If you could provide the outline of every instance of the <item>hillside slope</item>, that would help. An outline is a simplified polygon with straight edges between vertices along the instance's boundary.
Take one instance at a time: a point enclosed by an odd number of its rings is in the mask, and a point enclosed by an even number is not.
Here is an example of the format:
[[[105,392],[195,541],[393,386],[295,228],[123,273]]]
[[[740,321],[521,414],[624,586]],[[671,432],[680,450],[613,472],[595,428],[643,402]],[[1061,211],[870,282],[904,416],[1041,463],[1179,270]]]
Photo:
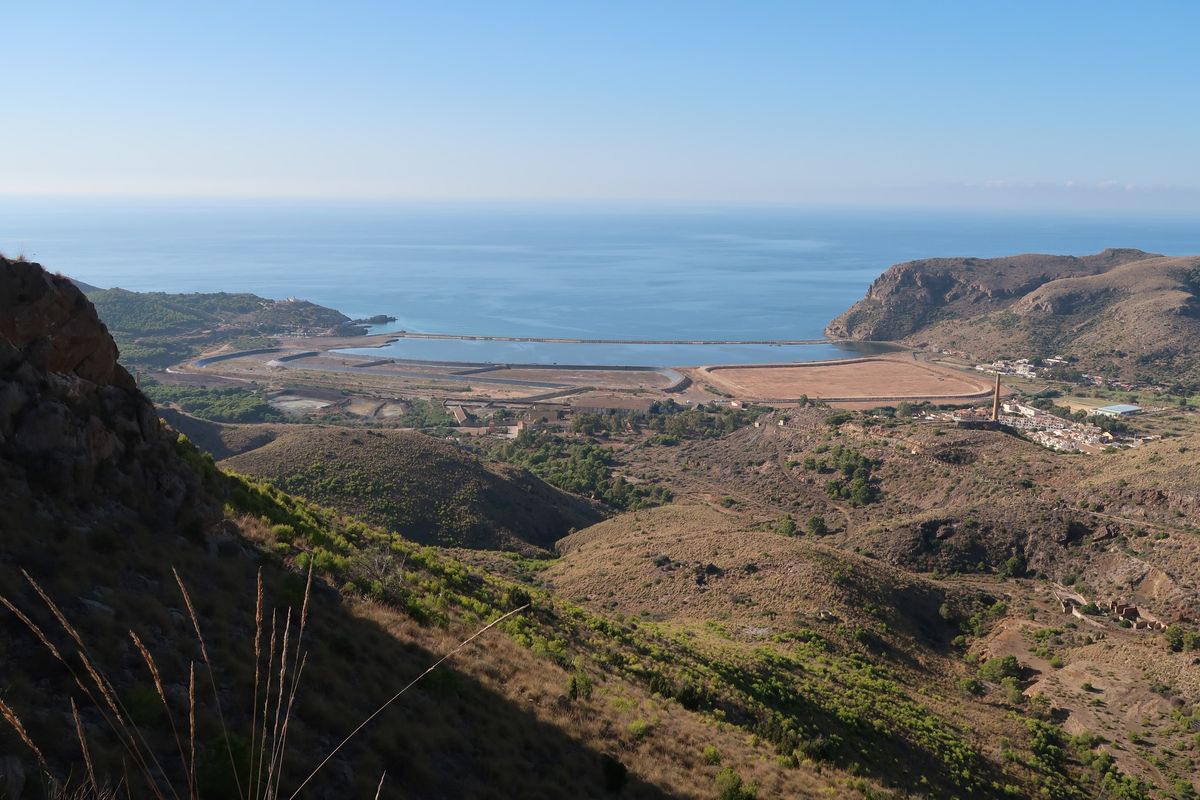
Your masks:
[[[721,767],[692,762],[706,745],[745,774],[757,774],[767,752],[695,713],[654,698],[641,682],[612,673],[591,656],[601,651],[580,635],[586,615],[567,616],[548,598],[490,579],[414,545],[271,490],[226,477],[164,427],[116,361],[117,351],[90,304],[69,283],[33,265],[0,259],[0,595],[11,605],[0,613],[0,689],[7,721],[0,725],[0,796],[44,799],[46,780],[66,781],[80,792],[50,797],[91,797],[86,776],[94,770],[100,787],[128,781],[130,796],[159,796],[167,783],[186,793],[189,756],[177,754],[172,731],[196,718],[195,774],[201,798],[239,797],[249,745],[256,671],[265,668],[267,644],[276,649],[290,617],[292,671],[302,658],[297,638],[303,617],[306,667],[289,723],[281,795],[285,797],[336,743],[392,694],[483,623],[534,599],[538,608],[508,622],[452,666],[442,667],[380,717],[325,767],[303,796],[409,798],[574,797],[705,798]],[[814,795],[847,781],[846,772],[806,770],[763,774],[779,794]],[[256,664],[256,576],[262,577],[263,656]],[[322,566],[307,600],[302,569],[316,552]],[[108,697],[120,704],[126,747],[109,725]],[[275,540],[263,518],[297,531],[294,547]],[[625,638],[635,631],[593,618],[587,624]],[[156,663],[153,676],[128,634],[133,629]],[[234,778],[222,730],[228,728],[241,778]],[[661,736],[632,725],[644,716],[672,734]],[[152,792],[135,762],[140,758],[159,787]],[[586,680],[587,689],[568,698],[563,686]],[[173,570],[191,590],[191,602],[181,597]],[[194,706],[188,686],[190,667],[195,669]],[[192,621],[204,631],[204,648],[196,639]],[[73,678],[83,652],[89,667]],[[87,741],[86,766],[78,735]]]
[[[1031,627],[1061,618],[1061,610],[1021,582],[918,576],[869,552],[845,553],[852,542],[886,543],[880,531],[836,531],[821,542],[781,536],[779,513],[817,500],[786,473],[785,451],[812,452],[870,473],[852,449],[917,454],[913,432],[845,421],[835,430],[822,409],[803,409],[792,426],[771,420],[720,439],[638,450],[657,453],[690,502],[624,514],[567,538],[559,564],[510,559],[546,577],[519,583],[466,567],[463,562],[252,479],[221,473],[209,458],[165,428],[116,362],[112,341],[74,288],[32,266],[0,265],[0,320],[19,320],[4,328],[0,358],[0,595],[0,696],[5,702],[0,748],[7,797],[40,797],[41,770],[27,741],[39,744],[49,773],[82,786],[93,767],[101,784],[131,779],[130,796],[151,796],[147,783],[187,788],[188,756],[176,751],[172,725],[188,719],[194,698],[199,797],[239,797],[261,698],[254,676],[277,671],[281,642],[301,686],[288,719],[281,797],[379,704],[488,622],[496,626],[405,694],[328,764],[302,797],[754,798],[1150,797],[1143,785],[1120,775],[1095,731],[1117,738],[1110,749],[1161,786],[1187,775],[1187,728],[1197,717],[1184,653],[1150,651],[1162,634],[1112,629],[1101,642],[1083,631]],[[1152,715],[1141,728],[1159,747],[1111,726],[1116,712],[1078,700],[1083,677],[1099,683],[1114,707],[1127,700]],[[1127,665],[1110,657],[1101,672],[1080,658],[1056,673],[1047,646],[1071,658],[1094,651],[1137,660],[1167,688],[1138,687]],[[936,462],[969,466],[964,443],[928,432]],[[314,428],[315,455],[350,453],[359,444]],[[418,440],[408,470],[449,457],[435,440]],[[897,462],[878,469],[884,499],[914,466]],[[739,495],[726,502],[693,501],[696,487]],[[839,491],[834,507],[879,498]],[[365,451],[381,457],[400,440],[385,438]],[[1081,734],[1073,741],[1057,723],[1064,711]],[[990,660],[1012,652],[1021,670]],[[818,450],[836,436],[851,446]],[[1166,477],[1181,464],[1160,460]],[[182,598],[174,571],[192,593]]]
[[[489,577],[404,540],[253,482],[222,475],[208,459],[165,429],[115,360],[116,350],[88,303],[68,284],[30,265],[0,265],[4,349],[0,357],[0,457],[0,592],[11,606],[0,614],[0,671],[7,724],[0,727],[5,797],[40,797],[44,771],[83,790],[93,770],[101,787],[128,780],[130,796],[152,796],[148,783],[186,788],[192,765],[201,798],[239,797],[254,747],[255,678],[283,641],[293,671],[305,664],[282,758],[282,797],[350,730],[397,689],[486,622],[520,610],[449,666],[437,669],[337,754],[303,797],[465,798],[752,797],[743,775],[773,797],[878,797],[885,786],[976,787],[978,797],[1000,794],[984,775],[999,774],[955,728],[847,654],[834,657],[811,643],[783,662],[695,648],[670,629],[657,630],[591,613],[538,590]],[[859,702],[886,691],[892,718],[921,722],[910,735],[874,729],[863,708],[829,694],[850,669]],[[826,695],[800,701],[788,690],[801,664],[832,664],[817,684]],[[172,735],[195,711],[196,759]],[[802,730],[820,764],[797,759]],[[842,744],[822,743],[822,729],[851,736]],[[85,655],[87,667],[77,683],[68,667]],[[305,594],[304,567],[316,569],[312,594]],[[255,582],[260,574],[264,607],[256,613]],[[192,594],[185,600],[176,585],[176,573]]]
[[[220,462],[223,468],[270,480],[284,489],[393,531],[417,542],[447,546],[527,551],[546,550],[568,533],[598,521],[602,516],[592,504],[550,486],[526,470],[501,464],[484,465],[477,457],[452,444],[413,431],[357,430],[307,425],[279,427],[274,440]]]
[[[826,334],[839,338],[900,341],[912,345],[960,351],[977,358],[1066,355],[1077,357],[1080,368],[1110,376],[1141,377],[1168,382],[1200,380],[1200,307],[1197,300],[1200,257],[1170,258],[1133,250],[1109,250],[1086,257],[1030,255],[991,259],[930,259],[893,265],[873,283],[866,296],[828,325]]]

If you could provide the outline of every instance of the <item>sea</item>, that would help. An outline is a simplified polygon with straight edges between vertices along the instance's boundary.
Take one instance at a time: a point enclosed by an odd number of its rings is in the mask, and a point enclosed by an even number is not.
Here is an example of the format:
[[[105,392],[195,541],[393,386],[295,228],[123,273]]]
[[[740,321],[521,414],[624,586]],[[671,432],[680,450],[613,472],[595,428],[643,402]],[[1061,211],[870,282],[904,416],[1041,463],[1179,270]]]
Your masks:
[[[0,253],[24,256],[95,287],[171,292],[250,292],[272,298],[298,297],[337,309],[356,319],[384,313],[398,320],[373,332],[400,330],[471,335],[585,339],[722,340],[821,339],[827,322],[862,297],[874,279],[893,263],[936,256],[991,257],[1026,252],[1089,254],[1110,247],[1132,247],[1171,255],[1200,254],[1200,218],[1079,216],[968,211],[786,207],[518,205],[271,200],[32,198],[2,197],[0,201]],[[566,344],[562,343],[403,339],[369,354],[403,358],[500,363],[622,364],[671,365],[808,361],[843,357],[860,351],[843,345]]]

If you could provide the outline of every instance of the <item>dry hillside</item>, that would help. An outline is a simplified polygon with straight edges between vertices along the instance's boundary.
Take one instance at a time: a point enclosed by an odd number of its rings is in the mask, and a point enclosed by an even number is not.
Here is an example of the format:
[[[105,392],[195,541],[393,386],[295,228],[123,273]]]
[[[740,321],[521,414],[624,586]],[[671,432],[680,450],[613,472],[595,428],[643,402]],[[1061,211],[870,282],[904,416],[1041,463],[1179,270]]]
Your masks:
[[[1200,340],[1200,310],[1196,298],[1200,257],[1170,258],[1133,250],[1109,250],[1086,257],[1030,255],[991,259],[932,259],[893,265],[872,284],[866,296],[827,326],[829,336],[866,340],[893,340],[912,345],[959,351],[980,359],[1060,355],[1077,357],[1079,368],[1113,377],[1144,378],[1169,383],[1200,380],[1200,360],[1195,347]]]

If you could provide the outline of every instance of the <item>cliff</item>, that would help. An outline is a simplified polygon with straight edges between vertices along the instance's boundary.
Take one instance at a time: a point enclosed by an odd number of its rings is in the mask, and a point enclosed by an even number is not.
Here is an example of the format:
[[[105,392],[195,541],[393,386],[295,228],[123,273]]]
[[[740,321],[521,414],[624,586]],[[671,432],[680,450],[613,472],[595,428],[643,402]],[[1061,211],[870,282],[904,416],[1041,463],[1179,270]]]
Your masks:
[[[1075,356],[1082,368],[1110,375],[1168,381],[1200,379],[1200,366],[1194,358],[1200,332],[1196,295],[1197,257],[1172,258],[1130,249],[1111,249],[1085,257],[1030,254],[991,259],[959,258],[928,259],[893,265],[878,278],[863,298],[826,327],[830,337],[874,341],[896,341],[911,345],[960,351],[981,360],[1005,356]]]

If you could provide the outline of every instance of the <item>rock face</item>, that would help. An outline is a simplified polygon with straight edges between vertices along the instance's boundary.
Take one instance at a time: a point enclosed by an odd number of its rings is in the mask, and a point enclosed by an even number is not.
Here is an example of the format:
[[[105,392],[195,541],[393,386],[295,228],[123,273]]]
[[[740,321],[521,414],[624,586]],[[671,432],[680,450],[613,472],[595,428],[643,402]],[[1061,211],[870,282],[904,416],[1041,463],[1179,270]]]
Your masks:
[[[136,517],[144,522],[200,523],[212,511],[212,503],[204,499],[198,474],[175,453],[173,434],[162,426],[151,403],[139,392],[133,379],[117,362],[118,350],[88,299],[68,279],[48,273],[37,264],[0,258],[0,499],[7,500],[11,509],[40,503],[38,513],[65,520],[76,511],[87,507],[91,522],[113,515]]]
[[[90,303],[69,279],[48,273],[38,264],[0,259],[0,339],[36,368],[64,375],[71,375],[94,384],[115,385],[127,390],[135,388],[132,379],[117,363],[118,350]]]

